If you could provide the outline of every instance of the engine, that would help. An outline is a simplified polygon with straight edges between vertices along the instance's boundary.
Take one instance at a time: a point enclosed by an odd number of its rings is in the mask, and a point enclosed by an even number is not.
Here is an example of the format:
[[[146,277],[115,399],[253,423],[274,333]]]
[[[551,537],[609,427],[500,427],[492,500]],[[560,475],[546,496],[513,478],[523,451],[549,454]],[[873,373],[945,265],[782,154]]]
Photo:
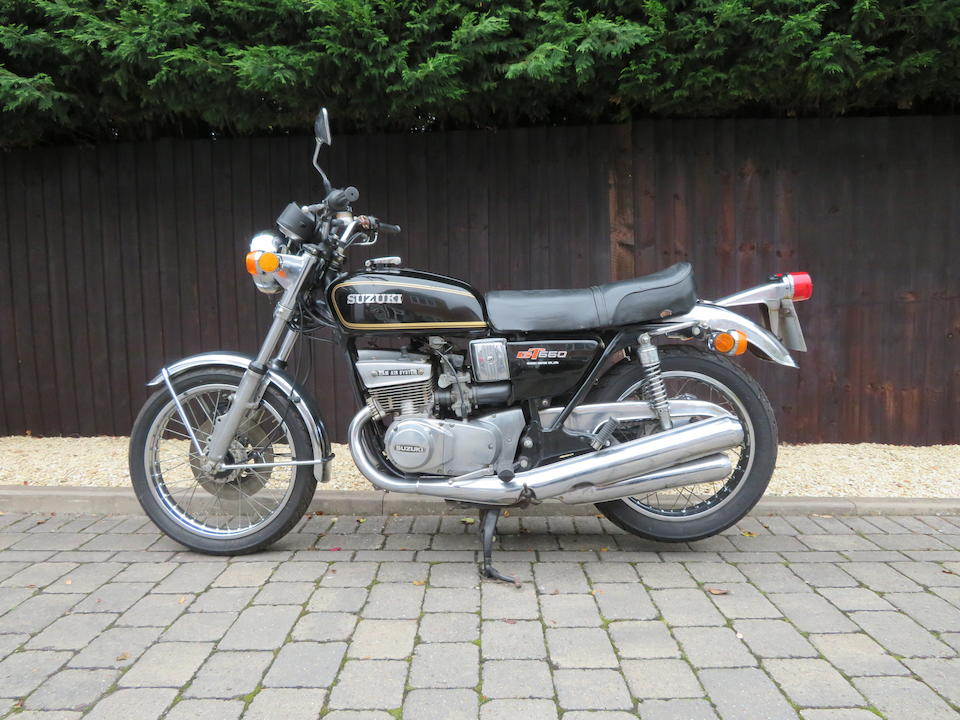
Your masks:
[[[431,475],[454,476],[485,468],[498,472],[512,468],[517,446],[526,423],[522,412],[518,407],[485,413],[469,414],[482,405],[503,404],[509,397],[509,386],[473,385],[469,373],[463,372],[462,357],[435,362],[429,355],[399,350],[358,350],[357,372],[369,394],[369,403],[387,427],[384,439],[385,453],[393,465],[405,472]],[[458,417],[446,418],[439,416],[441,408]]]

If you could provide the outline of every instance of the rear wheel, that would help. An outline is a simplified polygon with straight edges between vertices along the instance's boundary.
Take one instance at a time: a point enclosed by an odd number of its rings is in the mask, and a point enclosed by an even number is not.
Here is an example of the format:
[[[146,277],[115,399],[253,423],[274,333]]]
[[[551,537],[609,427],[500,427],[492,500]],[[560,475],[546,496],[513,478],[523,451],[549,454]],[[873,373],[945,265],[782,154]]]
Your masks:
[[[616,525],[638,536],[668,542],[692,541],[715,535],[740,520],[759,500],[767,487],[776,462],[778,438],[776,420],[768,400],[757,382],[738,366],[722,356],[685,346],[659,347],[663,378],[669,399],[698,399],[717,404],[740,420],[745,432],[742,445],[727,452],[733,466],[731,474],[724,480],[659,491],[597,504],[597,508]],[[605,375],[590,396],[588,402],[611,402],[643,399],[644,372],[637,363],[621,363]],[[618,441],[625,442],[661,430],[654,420],[623,425],[614,436]]]
[[[164,386],[148,399],[134,424],[130,445],[130,474],[139,502],[152,520],[166,535],[195,551],[211,554],[243,554],[263,549],[285,535],[304,514],[317,486],[312,465],[226,470],[214,475],[204,471],[171,395]],[[227,464],[271,463],[313,458],[308,430],[290,400],[269,386],[257,407],[250,411],[240,426],[225,459]],[[174,388],[197,440],[204,447],[218,417],[225,413],[242,374],[220,369],[191,372],[174,378]]]

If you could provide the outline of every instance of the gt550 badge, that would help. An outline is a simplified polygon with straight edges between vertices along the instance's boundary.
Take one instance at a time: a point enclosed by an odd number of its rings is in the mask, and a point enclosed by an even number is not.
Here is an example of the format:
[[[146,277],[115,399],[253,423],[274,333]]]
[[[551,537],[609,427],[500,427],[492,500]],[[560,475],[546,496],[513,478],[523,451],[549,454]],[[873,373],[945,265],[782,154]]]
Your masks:
[[[398,293],[394,294],[368,294],[357,293],[353,294],[347,294],[346,301],[348,305],[355,304],[402,304],[402,295]]]
[[[534,360],[541,359],[561,359],[567,357],[568,351],[564,350],[548,350],[544,348],[535,347],[517,352],[516,359],[530,359]]]

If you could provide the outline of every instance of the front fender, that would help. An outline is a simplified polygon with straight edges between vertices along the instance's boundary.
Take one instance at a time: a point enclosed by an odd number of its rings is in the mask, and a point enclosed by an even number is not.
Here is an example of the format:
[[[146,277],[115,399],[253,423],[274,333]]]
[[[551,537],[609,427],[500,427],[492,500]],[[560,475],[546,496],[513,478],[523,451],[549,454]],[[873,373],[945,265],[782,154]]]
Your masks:
[[[314,458],[321,458],[323,462],[314,466],[314,474],[318,481],[326,483],[329,479],[332,455],[330,441],[324,423],[313,399],[297,381],[287,372],[276,368],[269,368],[267,372],[268,382],[273,385],[291,401],[303,420],[310,436]],[[209,352],[195,355],[177,361],[166,367],[171,379],[186,372],[199,369],[231,368],[245,371],[254,358],[239,353],[223,352]],[[163,375],[159,374],[146,384],[151,388],[164,384]]]
[[[738,330],[746,335],[752,351],[761,357],[791,368],[799,367],[788,350],[779,339],[768,330],[746,318],[726,308],[703,302],[698,302],[691,311],[684,315],[671,318],[671,325],[692,322],[715,331]]]

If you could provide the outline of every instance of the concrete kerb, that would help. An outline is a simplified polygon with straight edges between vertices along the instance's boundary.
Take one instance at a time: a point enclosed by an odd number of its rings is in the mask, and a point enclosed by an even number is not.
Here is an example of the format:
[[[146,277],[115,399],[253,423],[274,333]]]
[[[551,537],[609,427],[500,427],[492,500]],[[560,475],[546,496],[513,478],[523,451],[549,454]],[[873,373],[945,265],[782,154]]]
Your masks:
[[[129,515],[143,512],[131,488],[94,488],[63,486],[0,486],[0,511],[19,512]],[[752,514],[759,515],[921,515],[960,514],[960,498],[830,498],[769,496],[762,499]],[[309,511],[335,515],[433,515],[464,512],[439,499],[375,491],[339,491],[317,490]],[[570,505],[549,501],[542,504],[510,512],[514,514],[546,516],[576,516],[593,515],[596,511],[592,505]]]

